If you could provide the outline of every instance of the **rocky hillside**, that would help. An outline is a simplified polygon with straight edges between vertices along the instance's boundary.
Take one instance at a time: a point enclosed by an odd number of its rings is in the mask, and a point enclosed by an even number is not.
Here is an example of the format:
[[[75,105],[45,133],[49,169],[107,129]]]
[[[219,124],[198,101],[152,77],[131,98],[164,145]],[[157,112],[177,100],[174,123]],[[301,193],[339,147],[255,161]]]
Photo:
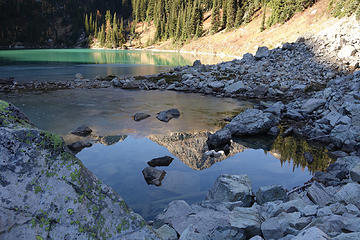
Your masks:
[[[83,166],[80,160],[67,150],[61,137],[57,135],[39,129],[32,125],[28,118],[12,105],[0,100],[0,185],[1,189],[0,218],[0,239],[112,239],[160,239],[145,222],[143,218],[129,209],[123,199],[109,187],[101,183],[99,179]]]

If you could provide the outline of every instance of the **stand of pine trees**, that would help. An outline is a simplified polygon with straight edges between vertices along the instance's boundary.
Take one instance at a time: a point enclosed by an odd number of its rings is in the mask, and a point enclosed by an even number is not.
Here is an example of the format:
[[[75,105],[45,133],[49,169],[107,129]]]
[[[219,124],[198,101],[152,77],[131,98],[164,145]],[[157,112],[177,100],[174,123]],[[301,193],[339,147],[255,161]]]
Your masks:
[[[110,11],[111,10],[107,10],[104,18],[98,11],[94,16],[92,13],[85,15],[84,28],[90,42],[89,44],[92,45],[95,43],[100,47],[112,48],[116,48],[121,47],[126,41],[126,34],[124,28],[124,23],[123,18],[119,19],[116,12],[112,15]]]

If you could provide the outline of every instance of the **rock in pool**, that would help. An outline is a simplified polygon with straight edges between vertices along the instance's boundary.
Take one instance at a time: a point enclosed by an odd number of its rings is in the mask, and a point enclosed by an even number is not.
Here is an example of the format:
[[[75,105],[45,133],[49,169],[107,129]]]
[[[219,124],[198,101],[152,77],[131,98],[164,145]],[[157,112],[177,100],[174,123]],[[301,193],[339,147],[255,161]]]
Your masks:
[[[134,120],[136,121],[140,121],[147,118],[151,116],[151,115],[144,113],[135,113],[133,117]]]
[[[83,125],[79,127],[71,132],[73,134],[79,136],[85,137],[91,134],[92,133],[92,129],[91,129],[87,126],[85,125]]]
[[[153,167],[146,167],[142,172],[145,180],[149,185],[152,184],[152,185],[161,186],[161,182],[165,176],[166,174],[167,173],[163,170],[159,170]]]
[[[152,167],[161,166],[169,166],[173,160],[173,158],[169,156],[165,156],[163,157],[155,158],[150,161],[148,161],[148,165]]]
[[[73,143],[69,145],[68,144],[68,148],[74,152],[79,152],[83,149],[87,147],[91,147],[92,145],[92,143],[88,142],[78,141]]]
[[[177,109],[170,109],[168,110],[159,112],[157,115],[157,119],[161,120],[159,121],[167,122],[171,120],[173,118],[178,118],[180,115],[180,111]]]

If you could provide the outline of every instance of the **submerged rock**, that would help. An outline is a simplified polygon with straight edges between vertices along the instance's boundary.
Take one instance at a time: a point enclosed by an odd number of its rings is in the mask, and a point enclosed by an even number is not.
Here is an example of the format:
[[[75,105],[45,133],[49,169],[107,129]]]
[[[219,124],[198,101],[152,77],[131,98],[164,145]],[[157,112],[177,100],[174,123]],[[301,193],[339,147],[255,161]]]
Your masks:
[[[136,121],[140,121],[147,118],[151,116],[151,115],[144,113],[135,113],[133,117],[134,120]]]
[[[168,109],[170,110],[163,111],[158,113],[157,115],[157,119],[161,120],[159,121],[167,122],[174,118],[178,118],[180,115],[180,111],[177,109]]]
[[[206,142],[209,150],[217,150],[215,151],[224,150],[225,145],[231,145],[231,133],[229,129],[228,129],[225,128],[218,131],[213,134],[209,134],[208,138]]]
[[[153,167],[162,166],[168,166],[172,163],[173,159],[173,158],[169,156],[165,156],[163,157],[155,158],[150,161],[147,162],[149,166]]]
[[[160,239],[145,222],[143,218],[129,209],[123,199],[109,187],[104,184],[92,173],[71,153],[66,151],[65,143],[60,136],[36,128],[24,117],[12,110],[12,106],[0,100],[0,118],[3,122],[0,128],[0,178],[1,190],[0,213],[0,239],[66,239],[75,237],[80,240],[108,238],[117,239]],[[20,116],[15,118],[10,115]]]
[[[73,151],[74,152],[79,152],[83,149],[89,147],[93,146],[92,145],[92,144],[93,143],[89,142],[78,141],[73,143],[69,145],[68,144],[69,149]]]
[[[85,125],[83,125],[79,127],[71,132],[73,134],[79,136],[85,137],[91,134],[92,133],[92,129],[91,129],[87,126]]]
[[[161,186],[161,182],[165,176],[166,174],[166,172],[162,170],[159,170],[153,167],[146,167],[142,172],[145,180],[149,185],[152,184],[152,185]]]

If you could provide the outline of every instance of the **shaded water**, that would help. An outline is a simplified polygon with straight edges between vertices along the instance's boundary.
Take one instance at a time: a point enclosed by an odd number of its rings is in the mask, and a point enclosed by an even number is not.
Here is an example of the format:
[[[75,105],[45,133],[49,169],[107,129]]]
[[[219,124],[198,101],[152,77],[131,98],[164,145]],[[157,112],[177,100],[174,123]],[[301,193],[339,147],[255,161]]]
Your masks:
[[[16,81],[22,82],[27,81],[50,81],[73,80],[76,73],[82,73],[85,78],[94,78],[98,75],[103,76],[111,75],[122,76],[132,76],[152,74],[168,70],[171,67],[188,65],[194,63],[192,62],[200,57],[187,54],[146,51],[126,50],[102,50],[80,49],[41,49],[37,50],[4,50],[0,51],[0,78],[5,78],[14,77]],[[217,57],[212,56],[204,59],[209,63],[215,63],[224,60]]]
[[[302,184],[311,178],[313,172],[326,168],[330,160],[324,151],[313,147],[303,141],[290,138],[264,139],[238,139],[234,142],[229,156],[217,158],[202,158],[208,131],[215,131],[225,124],[223,118],[233,116],[247,108],[252,107],[252,103],[200,95],[165,91],[127,91],[119,89],[99,89],[89,90],[75,89],[41,93],[28,93],[8,95],[0,95],[0,98],[10,101],[21,108],[38,127],[61,134],[68,143],[82,139],[67,133],[82,124],[87,124],[94,130],[93,135],[87,139],[94,142],[93,146],[83,150],[77,155],[91,171],[120,194],[133,209],[148,219],[152,218],[172,200],[184,199],[190,203],[196,202],[204,199],[208,190],[220,174],[248,174],[255,191],[260,185],[281,184],[289,188]],[[173,156],[174,160],[169,167],[159,167],[167,172],[161,187],[146,184],[141,172],[147,165],[148,160],[166,155]],[[175,107],[180,110],[182,116],[167,123],[159,122],[155,117],[157,112]],[[140,122],[136,122],[131,119],[132,114],[139,111],[151,114],[151,117]],[[310,152],[315,156],[315,162],[308,167],[303,155],[305,151]],[[110,142],[101,136],[115,136],[116,141]]]

